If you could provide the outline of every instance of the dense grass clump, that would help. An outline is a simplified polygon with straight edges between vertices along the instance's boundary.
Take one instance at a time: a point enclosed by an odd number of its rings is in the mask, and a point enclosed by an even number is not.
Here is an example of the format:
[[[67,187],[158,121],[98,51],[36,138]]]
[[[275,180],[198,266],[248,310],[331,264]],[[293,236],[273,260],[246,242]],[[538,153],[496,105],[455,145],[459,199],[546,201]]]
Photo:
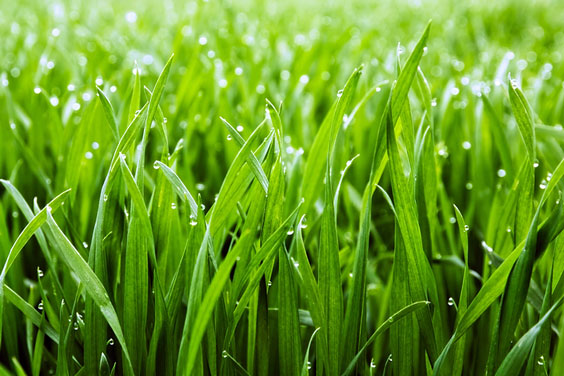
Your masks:
[[[564,329],[564,209],[561,197],[564,184],[564,49],[564,8],[558,1],[526,2],[397,1],[390,4],[365,1],[141,1],[129,6],[108,1],[0,1],[0,371],[0,375],[117,375],[359,375],[564,374],[564,342],[558,340]]]

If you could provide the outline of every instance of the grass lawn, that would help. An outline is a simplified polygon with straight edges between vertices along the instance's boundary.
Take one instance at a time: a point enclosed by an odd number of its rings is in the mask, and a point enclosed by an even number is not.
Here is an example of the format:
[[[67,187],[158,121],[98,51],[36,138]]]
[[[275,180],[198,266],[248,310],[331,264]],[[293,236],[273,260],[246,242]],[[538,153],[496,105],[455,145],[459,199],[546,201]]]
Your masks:
[[[0,376],[7,375],[456,375],[564,375],[564,313],[564,201],[564,4],[557,0],[519,1],[394,0],[384,1],[141,0],[136,2],[69,0],[0,0]]]

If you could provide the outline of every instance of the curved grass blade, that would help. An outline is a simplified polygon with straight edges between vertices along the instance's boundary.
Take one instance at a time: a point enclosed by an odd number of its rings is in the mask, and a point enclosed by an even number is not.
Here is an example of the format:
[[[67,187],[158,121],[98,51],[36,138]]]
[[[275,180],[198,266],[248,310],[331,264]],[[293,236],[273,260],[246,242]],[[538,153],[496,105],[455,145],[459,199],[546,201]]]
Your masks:
[[[384,323],[379,326],[375,332],[371,335],[367,341],[353,359],[348,365],[345,371],[342,376],[350,375],[359,359],[374,340],[393,325],[410,313],[415,312],[425,307],[428,307],[431,303],[428,301],[419,301],[411,304],[405,307],[388,318]]]

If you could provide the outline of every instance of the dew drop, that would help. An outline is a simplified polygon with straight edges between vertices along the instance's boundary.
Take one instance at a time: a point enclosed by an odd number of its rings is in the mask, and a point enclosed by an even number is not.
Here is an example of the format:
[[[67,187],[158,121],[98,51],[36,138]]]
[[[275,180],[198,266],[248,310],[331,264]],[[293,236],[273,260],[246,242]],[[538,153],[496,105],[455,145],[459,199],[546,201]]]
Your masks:
[[[337,93],[337,97],[341,98],[340,97],[342,96],[343,92],[343,90],[339,90]]]
[[[39,267],[37,271],[38,273],[38,277],[41,278],[45,275],[44,274],[43,272]]]
[[[34,93],[36,94],[40,94],[41,92],[41,88],[37,87],[34,88]]]
[[[226,350],[223,350],[222,352],[222,356],[223,358],[227,358],[228,356],[228,354]]]
[[[113,338],[111,338],[108,340],[108,344],[111,346],[113,346],[115,342]]]
[[[243,132],[244,128],[242,125],[238,125],[236,128],[237,131],[239,132]]]
[[[109,195],[105,194],[103,196],[103,201],[108,201],[108,196]]]
[[[160,168],[158,161],[155,161],[153,164],[153,168],[157,170]]]
[[[287,234],[288,235],[293,235],[294,233],[294,229],[293,231],[292,229],[288,231]]]
[[[455,302],[453,298],[451,297],[449,297],[447,305],[448,304],[450,306],[454,306],[455,304]]]
[[[83,242],[82,244],[85,249],[87,249],[89,246],[87,242]]]
[[[437,105],[437,100],[438,99],[434,98],[431,100],[431,105],[432,107],[436,107]]]
[[[227,135],[226,139],[228,140],[226,141],[231,141],[232,140],[232,136],[231,135]]]
[[[39,311],[42,311],[44,307],[43,302],[44,301],[40,301],[37,307]]]
[[[506,171],[503,169],[499,169],[497,172],[498,177],[502,178],[506,176]]]
[[[541,355],[537,362],[538,365],[542,366],[546,363],[545,362],[544,356]]]
[[[176,203],[172,202],[171,205],[171,209],[174,210],[178,207],[177,206]]]
[[[470,142],[468,141],[464,141],[462,145],[462,146],[465,150],[469,150],[471,147],[472,146]]]
[[[456,221],[455,217],[450,217],[449,220],[450,223],[452,224],[456,223]]]
[[[467,182],[465,187],[466,187],[467,190],[471,190],[473,189],[473,185],[472,182]]]
[[[267,283],[267,284],[269,287],[272,286],[272,281],[269,280]]]
[[[464,231],[467,232],[470,230],[470,229],[469,225],[465,225],[464,227]]]

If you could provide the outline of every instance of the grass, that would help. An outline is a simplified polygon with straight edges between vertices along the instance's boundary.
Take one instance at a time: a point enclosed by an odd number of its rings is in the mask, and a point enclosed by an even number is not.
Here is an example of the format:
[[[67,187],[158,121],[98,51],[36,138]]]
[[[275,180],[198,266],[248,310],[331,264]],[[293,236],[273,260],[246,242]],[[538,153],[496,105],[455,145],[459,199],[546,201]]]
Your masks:
[[[359,0],[348,2],[207,2],[145,1],[127,4],[24,0],[0,2],[0,179],[0,375],[176,375],[385,375],[564,374],[564,344],[559,340],[564,327],[564,208],[561,200],[564,171],[564,120],[563,7],[557,1],[513,2],[397,1],[392,5]]]

